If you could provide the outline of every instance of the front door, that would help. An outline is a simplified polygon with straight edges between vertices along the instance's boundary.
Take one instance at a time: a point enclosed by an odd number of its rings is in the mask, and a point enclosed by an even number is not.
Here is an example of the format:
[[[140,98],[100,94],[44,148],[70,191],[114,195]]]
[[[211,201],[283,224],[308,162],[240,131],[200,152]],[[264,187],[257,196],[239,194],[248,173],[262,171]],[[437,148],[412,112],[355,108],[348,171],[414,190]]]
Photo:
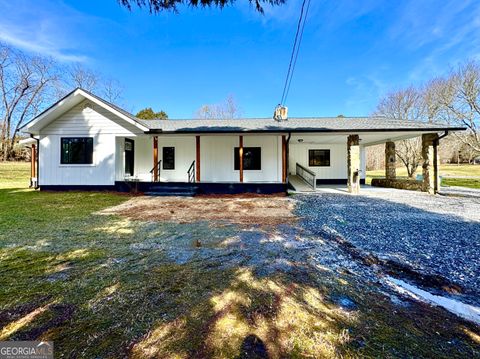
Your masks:
[[[134,140],[128,139],[126,137],[125,142],[125,175],[128,175],[133,176],[134,174]]]

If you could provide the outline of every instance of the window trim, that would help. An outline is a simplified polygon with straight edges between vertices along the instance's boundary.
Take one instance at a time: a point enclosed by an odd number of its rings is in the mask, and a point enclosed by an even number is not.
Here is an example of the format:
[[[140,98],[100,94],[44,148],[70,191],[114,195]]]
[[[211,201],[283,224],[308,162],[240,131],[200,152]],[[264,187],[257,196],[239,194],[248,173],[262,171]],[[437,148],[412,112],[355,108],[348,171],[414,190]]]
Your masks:
[[[162,162],[161,167],[162,165],[162,170],[169,171],[174,171],[176,166],[175,165],[176,161],[175,146],[162,146]],[[165,168],[165,158],[164,149],[166,148],[172,148],[173,150],[173,167],[171,168]]]
[[[61,136],[60,139],[59,143],[60,147],[59,158],[59,167],[92,167],[96,166],[95,149],[96,142],[94,137],[92,136]],[[78,139],[81,138],[92,139],[92,162],[90,163],[62,163],[63,139]]]
[[[263,170],[262,163],[263,165],[262,156],[262,147],[260,146],[245,146],[243,147],[244,151],[249,148],[258,148],[260,151],[260,168],[258,169],[246,169],[244,165],[243,171],[258,172],[264,171]],[[236,157],[237,149],[239,150],[240,147],[239,146],[235,146],[233,149],[233,167],[234,171],[239,171],[240,169],[235,168],[235,164],[237,156]]]
[[[331,167],[331,149],[314,148],[310,149],[309,147],[308,152],[308,167]],[[311,164],[311,154],[315,151],[326,151],[328,154],[328,165],[319,165]]]

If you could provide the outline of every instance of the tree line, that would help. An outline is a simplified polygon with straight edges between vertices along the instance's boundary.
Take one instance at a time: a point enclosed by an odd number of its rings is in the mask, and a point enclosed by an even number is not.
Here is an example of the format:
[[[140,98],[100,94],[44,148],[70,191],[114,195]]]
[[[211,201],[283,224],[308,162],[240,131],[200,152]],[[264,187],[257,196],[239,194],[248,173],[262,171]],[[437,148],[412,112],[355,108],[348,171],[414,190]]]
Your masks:
[[[411,86],[390,92],[380,100],[373,115],[388,117],[395,120],[406,121],[418,121],[431,123],[440,122],[446,123],[460,127],[465,127],[467,131],[454,133],[442,142],[442,154],[444,159],[454,162],[455,161],[470,162],[480,155],[480,64],[473,60],[459,65],[449,71],[446,75],[434,78],[419,86]],[[396,147],[397,156],[406,168],[409,177],[413,177],[422,161],[421,150],[421,138],[398,141]],[[383,162],[378,158],[383,155],[383,147],[369,149],[369,168],[376,167]]]
[[[51,58],[35,55],[31,55],[0,42],[0,160],[8,160],[21,159],[24,155],[16,145],[20,135],[20,128],[46,108],[64,96],[73,89],[79,87],[98,95],[110,102],[117,102],[121,99],[122,89],[118,81],[106,77],[77,63],[66,65],[58,62]]]

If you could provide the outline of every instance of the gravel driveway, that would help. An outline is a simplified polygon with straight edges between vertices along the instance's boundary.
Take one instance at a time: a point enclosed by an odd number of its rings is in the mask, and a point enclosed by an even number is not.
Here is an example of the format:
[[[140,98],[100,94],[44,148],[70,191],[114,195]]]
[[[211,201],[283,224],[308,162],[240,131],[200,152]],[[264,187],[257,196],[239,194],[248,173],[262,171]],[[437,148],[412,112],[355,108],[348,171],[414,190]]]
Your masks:
[[[373,254],[380,258],[392,259],[403,264],[407,264],[418,272],[441,276],[463,288],[469,299],[478,302],[480,297],[480,208],[480,198],[432,196],[419,192],[386,189],[382,190],[368,189],[358,196],[354,196],[338,191],[324,191],[317,194],[295,196],[299,201],[296,209],[297,215],[303,217],[302,223],[305,228],[325,238],[332,235],[341,237],[360,249]]]

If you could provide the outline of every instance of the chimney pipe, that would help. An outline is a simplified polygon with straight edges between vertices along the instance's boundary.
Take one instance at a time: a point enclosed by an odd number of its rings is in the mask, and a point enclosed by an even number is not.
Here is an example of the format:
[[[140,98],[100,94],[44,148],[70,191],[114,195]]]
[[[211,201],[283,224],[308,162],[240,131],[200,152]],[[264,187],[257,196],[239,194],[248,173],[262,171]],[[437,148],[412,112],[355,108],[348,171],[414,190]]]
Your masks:
[[[273,118],[277,121],[283,121],[288,120],[288,107],[284,106],[280,105],[277,105],[275,109]]]

